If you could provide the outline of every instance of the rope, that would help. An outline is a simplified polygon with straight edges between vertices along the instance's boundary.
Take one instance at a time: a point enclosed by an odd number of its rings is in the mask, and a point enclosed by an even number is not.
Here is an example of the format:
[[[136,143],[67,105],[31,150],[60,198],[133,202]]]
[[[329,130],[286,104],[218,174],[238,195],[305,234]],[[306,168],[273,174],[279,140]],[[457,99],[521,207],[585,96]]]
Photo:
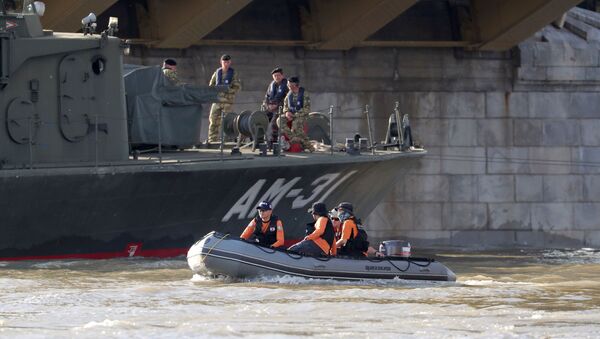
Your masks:
[[[285,251],[286,254],[291,258],[295,260],[299,260],[303,258],[305,256],[301,254],[295,252]],[[297,257],[295,257],[291,255],[294,254],[299,256]]]
[[[276,250],[271,248],[267,248],[262,246],[257,243],[251,243],[260,249],[262,251],[269,254],[273,254],[274,253],[278,251]]]
[[[318,256],[314,256],[314,258],[320,261],[327,262],[325,261],[330,261],[332,257],[331,256],[323,257]]]
[[[429,258],[427,264],[420,264],[409,259],[405,260],[408,264],[407,268],[403,270],[394,264],[391,259],[387,258],[365,258],[370,262],[379,262],[386,261],[389,263],[399,271],[403,273],[407,271],[410,268],[411,264],[421,267],[429,267],[433,261]],[[330,260],[336,257],[329,256],[325,257],[317,256],[304,255],[299,253],[291,252],[286,250],[281,252],[283,252],[291,258],[295,260],[299,260],[305,257],[311,257],[323,262],[331,261]],[[265,253],[272,254],[278,251],[277,250],[263,247],[256,243],[251,243]],[[226,234],[223,238],[219,239],[209,250],[206,254],[204,258],[209,255],[213,248],[230,234]],[[299,255],[296,257],[292,255]]]
[[[430,266],[433,261],[434,260],[428,259],[427,264],[420,264],[412,260],[408,259],[406,261],[408,264],[407,268],[404,270],[401,269],[392,262],[392,260],[388,259],[385,260],[397,269],[397,270],[401,272],[405,272],[410,268],[411,264],[414,265],[421,267],[426,267]]]
[[[299,260],[305,257],[314,258],[320,261],[327,261],[331,260],[332,257],[331,256],[325,257],[309,255],[307,255],[295,252],[287,251],[286,249],[285,253],[291,258],[295,260]],[[291,254],[298,255],[298,257],[291,256],[293,255]]]
[[[227,234],[226,234],[216,242],[215,243],[202,258],[202,262],[204,263],[204,261],[208,256],[211,252],[219,243],[230,235],[228,232]]]
[[[431,265],[431,263],[435,260],[427,259],[428,260],[427,264],[423,265],[418,263],[411,260],[406,260],[413,264],[420,267],[427,267]]]
[[[387,261],[399,271],[404,273],[405,272],[409,269],[412,262],[407,260],[408,264],[406,269],[404,270],[401,269],[397,266],[390,260],[388,259]]]

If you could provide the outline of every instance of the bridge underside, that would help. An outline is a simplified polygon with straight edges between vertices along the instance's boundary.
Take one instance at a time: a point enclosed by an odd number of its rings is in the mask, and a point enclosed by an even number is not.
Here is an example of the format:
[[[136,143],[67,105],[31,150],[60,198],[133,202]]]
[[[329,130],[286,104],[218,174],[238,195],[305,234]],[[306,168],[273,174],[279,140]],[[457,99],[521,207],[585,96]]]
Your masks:
[[[331,0],[231,0],[225,1],[203,0],[46,0],[47,13],[43,18],[44,28],[59,31],[78,31],[81,19],[90,12],[97,13],[99,28],[105,27],[109,16],[120,17],[120,36],[150,47],[182,49],[195,45],[301,46],[308,49],[327,50],[347,50],[357,47],[460,47],[485,51],[503,51],[511,48],[552,22],[560,26],[564,20],[563,14],[582,0]]]

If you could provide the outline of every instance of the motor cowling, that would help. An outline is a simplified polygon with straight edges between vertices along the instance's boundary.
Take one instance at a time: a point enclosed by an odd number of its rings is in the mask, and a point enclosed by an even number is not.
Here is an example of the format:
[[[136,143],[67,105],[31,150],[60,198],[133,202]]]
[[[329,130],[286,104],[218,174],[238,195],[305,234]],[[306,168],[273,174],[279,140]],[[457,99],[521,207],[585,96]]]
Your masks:
[[[384,256],[391,257],[411,257],[411,246],[408,241],[400,240],[388,240],[380,243],[379,250]]]

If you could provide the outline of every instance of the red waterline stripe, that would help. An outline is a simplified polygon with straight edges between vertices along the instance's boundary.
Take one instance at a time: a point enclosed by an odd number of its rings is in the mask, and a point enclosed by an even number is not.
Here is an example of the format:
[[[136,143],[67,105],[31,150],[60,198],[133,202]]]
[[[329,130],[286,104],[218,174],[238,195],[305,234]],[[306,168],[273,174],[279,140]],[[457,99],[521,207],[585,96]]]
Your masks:
[[[130,257],[129,251],[120,251],[118,252],[81,253],[73,254],[45,255],[33,256],[5,257],[0,257],[0,261],[12,261],[35,260],[50,260],[73,259],[106,259],[126,257]],[[175,257],[183,255],[186,255],[189,248],[172,248],[168,249],[155,249],[149,250],[141,249],[132,256],[136,257],[149,257],[166,258]],[[284,246],[288,247],[298,242],[300,239],[293,239],[284,241]]]
[[[109,252],[89,253],[69,254],[51,255],[29,256],[12,257],[0,258],[0,261],[10,261],[33,260],[47,260],[70,259],[107,259],[123,257],[130,257],[129,253],[125,251],[121,251],[117,252]],[[152,257],[165,258],[174,257],[186,254],[189,248],[172,248],[170,249],[142,250],[134,255],[136,257]]]

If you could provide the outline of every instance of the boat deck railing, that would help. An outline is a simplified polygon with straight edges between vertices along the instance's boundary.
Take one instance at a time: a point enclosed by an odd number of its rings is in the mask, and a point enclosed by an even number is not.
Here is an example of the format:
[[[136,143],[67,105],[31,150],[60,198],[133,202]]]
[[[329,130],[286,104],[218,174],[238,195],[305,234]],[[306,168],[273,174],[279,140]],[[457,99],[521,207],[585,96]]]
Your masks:
[[[28,162],[16,164],[0,162],[0,170],[9,170],[88,167],[114,167],[146,165],[169,165],[187,163],[195,163],[221,161],[225,162],[249,160],[259,157],[266,159],[277,157],[296,157],[309,158],[317,156],[328,156],[384,155],[392,153],[423,153],[425,149],[412,147],[412,136],[406,139],[406,132],[410,132],[407,114],[402,120],[399,110],[399,105],[397,101],[393,113],[390,117],[385,141],[379,143],[374,140],[369,105],[364,105],[364,114],[367,124],[369,137],[367,143],[363,137],[360,141],[355,138],[346,138],[346,143],[336,143],[335,138],[335,124],[336,118],[334,114],[336,106],[330,105],[327,111],[330,146],[322,142],[315,144],[316,148],[314,152],[291,153],[279,151],[282,147],[280,140],[278,145],[261,144],[257,149],[252,148],[252,141],[244,143],[250,137],[239,134],[238,138],[245,138],[234,142],[226,141],[223,124],[221,126],[221,135],[220,142],[215,144],[202,143],[186,148],[179,148],[164,144],[160,134],[162,130],[160,112],[157,116],[157,128],[158,144],[144,149],[139,144],[126,140],[130,150],[128,159],[120,161],[100,161],[99,156],[100,142],[97,134],[102,131],[103,125],[99,120],[109,118],[95,115],[90,126],[90,133],[94,134],[93,161],[36,162],[34,148],[42,146],[36,140],[34,132],[39,125],[48,124],[56,124],[56,122],[34,121],[30,116],[25,124],[29,129],[27,145],[29,157]],[[278,113],[274,119],[283,119],[283,109],[281,106]],[[273,128],[270,123],[268,128]],[[398,129],[398,125],[403,127]]]

